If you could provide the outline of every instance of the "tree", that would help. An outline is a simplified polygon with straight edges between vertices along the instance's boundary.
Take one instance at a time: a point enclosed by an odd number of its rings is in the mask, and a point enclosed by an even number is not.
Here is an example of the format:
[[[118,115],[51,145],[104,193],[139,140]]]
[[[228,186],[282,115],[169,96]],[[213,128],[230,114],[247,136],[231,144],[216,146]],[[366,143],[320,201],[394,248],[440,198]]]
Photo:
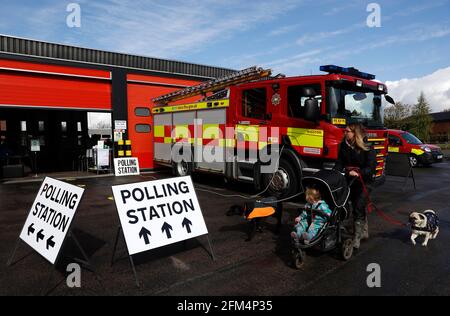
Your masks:
[[[414,105],[412,109],[412,119],[410,123],[411,125],[411,132],[417,136],[420,139],[425,142],[429,142],[430,134],[430,129],[432,121],[430,114],[430,107],[423,92],[422,91],[418,99],[417,104]]]
[[[411,105],[405,104],[398,102],[394,105],[386,108],[384,113],[385,127],[392,129],[405,129],[407,123],[407,119],[411,113]]]

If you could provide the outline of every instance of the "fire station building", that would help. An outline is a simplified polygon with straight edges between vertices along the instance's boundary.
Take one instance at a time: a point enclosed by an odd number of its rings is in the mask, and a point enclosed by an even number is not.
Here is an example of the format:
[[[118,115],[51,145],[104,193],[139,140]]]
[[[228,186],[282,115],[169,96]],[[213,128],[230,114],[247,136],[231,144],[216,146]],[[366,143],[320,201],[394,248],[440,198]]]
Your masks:
[[[449,141],[450,137],[450,111],[445,112],[433,113],[431,115],[432,119],[431,132],[430,134],[432,141],[440,143],[445,143]]]
[[[0,35],[0,134],[1,142],[0,163],[4,166],[8,164],[28,166],[32,164],[32,146],[38,146],[37,164],[41,172],[73,171],[79,159],[92,144],[88,134],[87,112],[112,113],[111,130],[118,128],[123,139],[131,140],[132,155],[138,158],[141,169],[153,169],[153,120],[151,114],[152,98],[213,78],[221,77],[234,72],[234,70],[201,65],[70,46]]]

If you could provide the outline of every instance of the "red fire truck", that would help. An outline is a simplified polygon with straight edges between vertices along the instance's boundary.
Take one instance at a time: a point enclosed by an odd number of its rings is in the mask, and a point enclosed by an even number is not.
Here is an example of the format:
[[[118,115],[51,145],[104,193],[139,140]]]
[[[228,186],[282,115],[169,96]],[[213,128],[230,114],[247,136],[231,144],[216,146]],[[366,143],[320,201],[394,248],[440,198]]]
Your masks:
[[[285,78],[282,74],[271,78],[271,71],[256,67],[252,67],[225,77],[184,89],[153,99],[155,163],[172,167],[176,176],[188,175],[197,170],[224,175],[225,179],[252,182],[258,189],[266,189],[271,193],[280,196],[291,196],[298,192],[303,173],[323,168],[331,168],[337,158],[339,145],[343,137],[344,126],[351,122],[361,122],[367,127],[368,139],[377,154],[377,166],[376,181],[383,182],[384,170],[388,144],[388,136],[383,124],[383,110],[385,100],[393,104],[385,85],[374,80],[376,76],[355,69],[328,65],[320,69],[328,74]],[[200,95],[203,99],[188,103],[181,102]]]

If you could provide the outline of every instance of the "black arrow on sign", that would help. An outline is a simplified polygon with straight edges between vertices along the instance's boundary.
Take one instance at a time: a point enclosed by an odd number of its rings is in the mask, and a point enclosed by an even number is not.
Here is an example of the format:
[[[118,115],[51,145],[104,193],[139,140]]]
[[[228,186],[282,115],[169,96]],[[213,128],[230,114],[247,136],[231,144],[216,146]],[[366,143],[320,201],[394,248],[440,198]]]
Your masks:
[[[36,239],[38,243],[40,241],[38,240],[43,240],[45,236],[44,235],[42,232],[45,230],[41,229],[38,233]]]
[[[145,243],[146,245],[150,244],[149,236],[151,236],[151,232],[144,227],[143,226],[139,234],[140,239],[144,238]]]
[[[189,227],[193,224],[192,223],[189,219],[185,218],[184,219],[182,223],[182,226],[185,227],[186,227],[187,233],[191,233],[191,227]]]
[[[34,227],[34,223],[32,223],[28,228],[28,237],[30,234],[34,234],[35,230]]]
[[[166,231],[167,237],[168,239],[172,238],[170,231],[171,230],[173,230],[172,226],[169,224],[165,222],[162,227],[162,232]]]
[[[53,240],[54,236],[51,236],[51,237],[47,239],[46,246],[47,250],[49,250],[49,246],[50,247],[54,248],[55,244],[55,242]]]

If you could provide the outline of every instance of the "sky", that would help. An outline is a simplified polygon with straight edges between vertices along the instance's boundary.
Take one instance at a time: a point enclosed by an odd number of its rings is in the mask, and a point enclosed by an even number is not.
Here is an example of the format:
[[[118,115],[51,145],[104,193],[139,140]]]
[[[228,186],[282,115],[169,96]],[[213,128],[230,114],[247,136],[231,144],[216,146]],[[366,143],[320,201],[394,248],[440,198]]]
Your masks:
[[[271,68],[274,74],[282,73],[289,76],[318,74],[320,65],[331,64],[355,67],[363,71],[377,75],[377,79],[388,84],[390,93],[396,100],[411,104],[415,103],[420,92],[424,92],[434,113],[450,107],[450,0],[431,0],[427,1],[405,0],[380,0],[376,1],[348,0],[151,0],[106,0],[52,1],[48,0],[32,1],[19,0],[11,1],[0,0],[1,13],[0,34],[15,36],[96,49],[231,68],[236,70],[254,66]],[[80,9],[80,27],[69,27],[66,18],[74,12],[66,10],[70,3],[78,4]],[[379,19],[372,20],[379,8]],[[375,3],[377,10],[372,9],[371,3]]]

